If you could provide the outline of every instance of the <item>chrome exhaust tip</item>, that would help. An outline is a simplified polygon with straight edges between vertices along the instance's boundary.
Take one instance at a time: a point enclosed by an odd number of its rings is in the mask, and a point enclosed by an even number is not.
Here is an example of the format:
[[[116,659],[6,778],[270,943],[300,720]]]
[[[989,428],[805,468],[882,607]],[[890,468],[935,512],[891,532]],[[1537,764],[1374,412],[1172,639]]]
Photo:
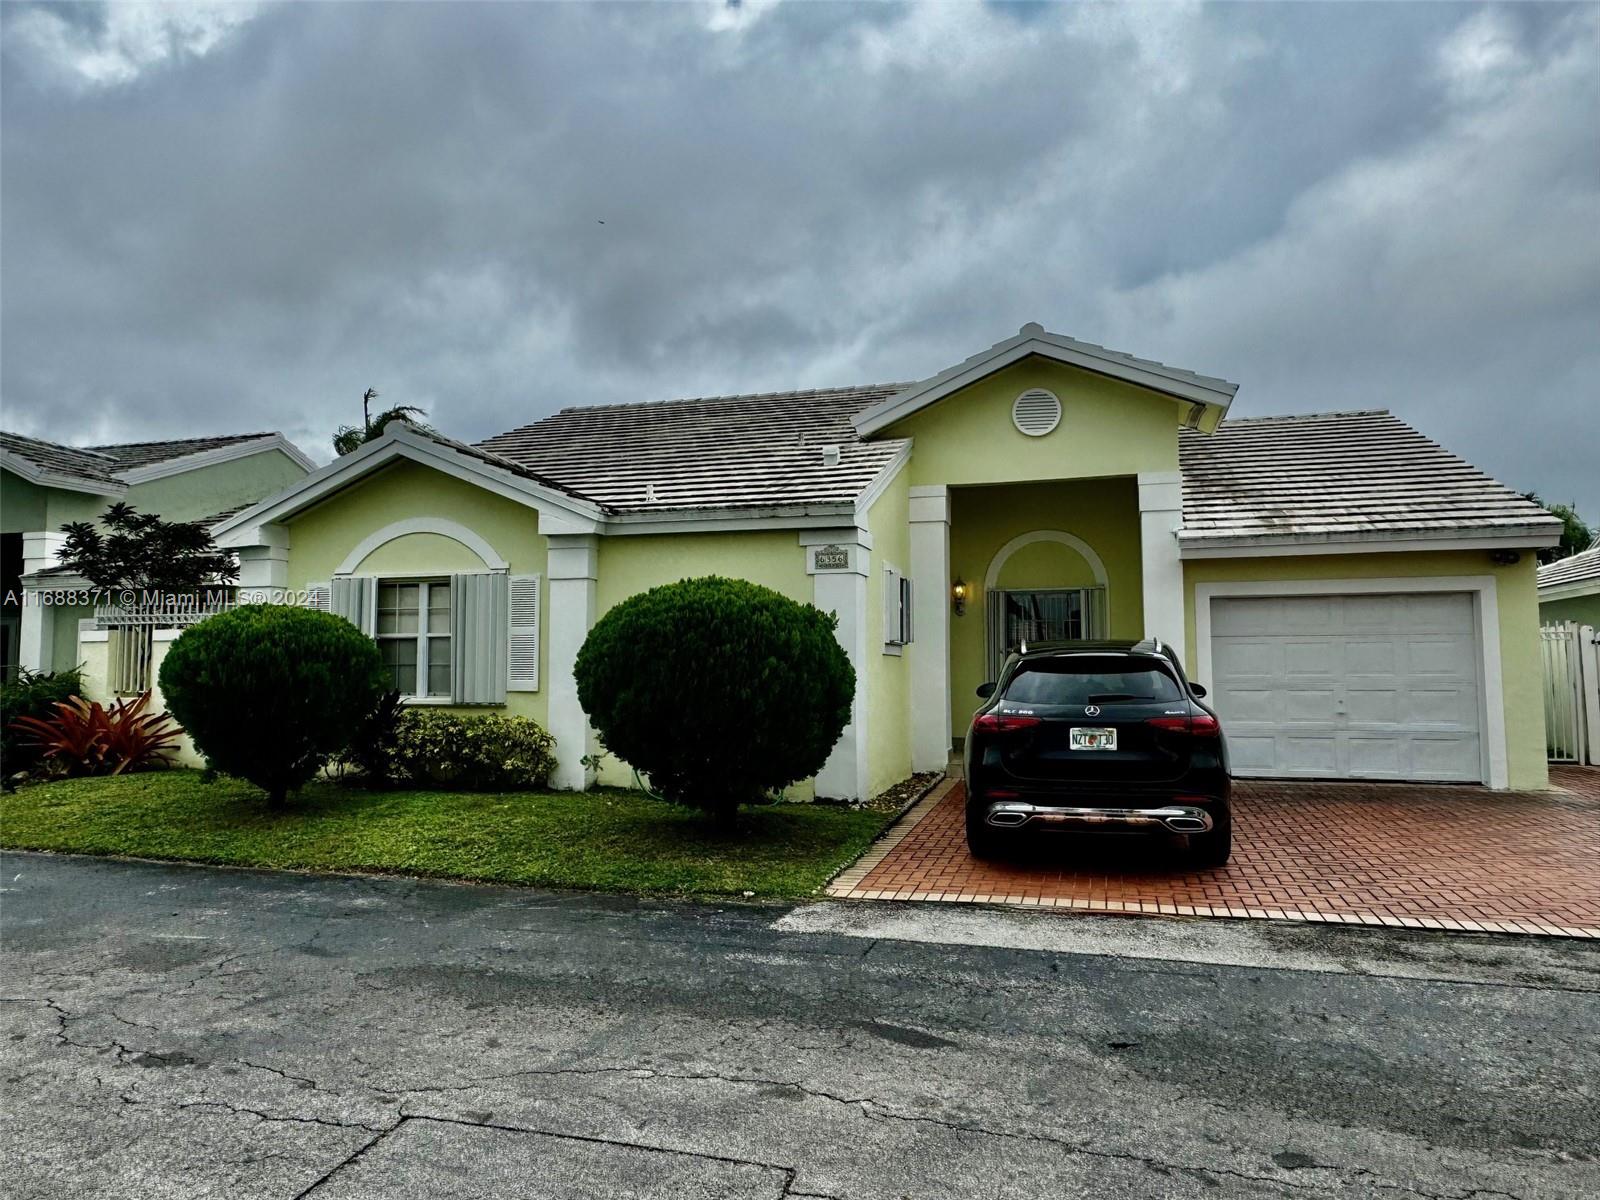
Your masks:
[[[988,823],[993,826],[1006,827],[1014,827],[1022,825],[1029,819],[1028,814],[1022,812],[1007,810],[990,813],[987,819]]]
[[[1165,824],[1170,830],[1180,833],[1202,833],[1208,831],[1212,824],[1204,817],[1183,815],[1166,818]]]

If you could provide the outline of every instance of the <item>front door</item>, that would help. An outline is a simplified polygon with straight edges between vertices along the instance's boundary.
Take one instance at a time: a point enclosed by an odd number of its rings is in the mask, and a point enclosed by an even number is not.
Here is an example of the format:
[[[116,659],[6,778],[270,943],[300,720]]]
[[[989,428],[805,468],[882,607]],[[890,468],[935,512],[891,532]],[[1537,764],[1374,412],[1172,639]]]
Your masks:
[[[990,678],[996,678],[1007,654],[1025,644],[1036,644],[1041,642],[1090,639],[1104,636],[1103,588],[1014,589],[997,590],[989,594]]]

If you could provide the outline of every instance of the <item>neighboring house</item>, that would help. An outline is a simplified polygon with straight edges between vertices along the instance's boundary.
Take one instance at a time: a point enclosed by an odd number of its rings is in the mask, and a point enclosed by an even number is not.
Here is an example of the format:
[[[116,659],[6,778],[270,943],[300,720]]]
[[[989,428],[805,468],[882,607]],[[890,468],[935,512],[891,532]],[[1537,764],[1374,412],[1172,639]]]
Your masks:
[[[0,594],[4,598],[1,652],[7,673],[19,664],[39,671],[73,666],[78,660],[77,621],[91,614],[92,605],[21,602],[82,588],[85,582],[58,569],[63,523],[96,520],[110,503],[122,500],[142,512],[155,513],[169,520],[213,522],[303,478],[316,464],[277,432],[87,447],[74,447],[0,431],[0,555],[4,555]]]
[[[1561,523],[1383,411],[1224,421],[1237,385],[1029,327],[922,383],[568,409],[472,447],[393,423],[383,436],[222,523],[217,538],[241,554],[241,584],[331,607],[376,636],[399,687],[418,703],[491,706],[538,719],[557,736],[557,785],[578,788],[594,783],[594,739],[576,697],[572,662],[595,618],[626,597],[663,582],[713,573],[750,579],[839,615],[838,636],[858,674],[851,722],[808,792],[864,798],[917,770],[941,769],[1005,651],[1023,639],[1156,636],[1177,647],[1224,716],[1238,774],[1483,781],[1500,788],[1546,786],[1533,550],[1556,543]],[[605,759],[600,780],[628,783],[628,766]]]
[[[1600,628],[1600,544],[1537,569],[1537,591],[1541,624],[1572,622]]]

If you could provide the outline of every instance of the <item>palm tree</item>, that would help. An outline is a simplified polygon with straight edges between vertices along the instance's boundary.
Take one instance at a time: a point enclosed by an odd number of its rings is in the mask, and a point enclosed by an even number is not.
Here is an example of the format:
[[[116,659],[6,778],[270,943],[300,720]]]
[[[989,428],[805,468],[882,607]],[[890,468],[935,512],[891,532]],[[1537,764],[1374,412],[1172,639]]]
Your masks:
[[[370,411],[371,402],[378,398],[379,392],[369,387],[363,395],[363,426],[341,426],[333,436],[332,445],[336,455],[343,456],[382,436],[385,426],[392,421],[399,420],[423,432],[432,432],[430,427],[415,418],[426,415],[425,410],[419,407],[408,405],[393,406],[373,416]]]

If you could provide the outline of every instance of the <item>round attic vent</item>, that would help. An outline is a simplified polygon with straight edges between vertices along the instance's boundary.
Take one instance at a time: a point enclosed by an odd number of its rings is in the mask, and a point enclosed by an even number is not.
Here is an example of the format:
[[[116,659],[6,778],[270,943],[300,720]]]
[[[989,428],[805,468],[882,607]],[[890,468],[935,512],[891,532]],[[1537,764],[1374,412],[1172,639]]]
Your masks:
[[[1029,436],[1040,437],[1052,432],[1059,424],[1062,413],[1061,402],[1052,392],[1042,389],[1031,389],[1018,396],[1013,405],[1012,415],[1015,426],[1021,432]]]

